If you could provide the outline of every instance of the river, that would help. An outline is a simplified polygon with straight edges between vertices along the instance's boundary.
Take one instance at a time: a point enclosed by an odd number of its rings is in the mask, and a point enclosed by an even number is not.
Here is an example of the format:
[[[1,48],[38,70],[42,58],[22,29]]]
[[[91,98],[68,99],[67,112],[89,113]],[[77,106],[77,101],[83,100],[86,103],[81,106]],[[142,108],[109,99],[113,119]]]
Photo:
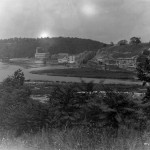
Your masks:
[[[64,66],[58,66],[54,65],[42,66],[34,65],[31,67],[30,68],[24,67],[17,65],[6,63],[4,63],[0,62],[0,82],[1,82],[6,78],[14,73],[17,69],[21,69],[24,73],[25,77],[26,80],[30,79],[31,80],[35,80],[52,81],[58,81],[63,82],[61,81],[70,82],[81,82],[81,80],[85,80],[83,81],[88,82],[93,81],[95,83],[100,83],[100,82],[104,84],[141,84],[141,82],[135,82],[128,80],[112,79],[104,79],[88,78],[71,77],[54,76],[43,75],[31,74],[30,71],[39,69],[43,69],[47,68],[52,69],[60,68],[62,69],[66,67]]]

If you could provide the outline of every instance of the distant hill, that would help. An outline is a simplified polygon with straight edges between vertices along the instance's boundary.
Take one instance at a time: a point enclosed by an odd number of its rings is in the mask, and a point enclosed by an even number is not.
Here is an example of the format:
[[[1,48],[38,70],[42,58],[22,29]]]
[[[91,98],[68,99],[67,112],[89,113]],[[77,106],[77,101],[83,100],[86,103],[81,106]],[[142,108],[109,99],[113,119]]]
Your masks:
[[[75,54],[81,53],[85,51],[97,51],[97,50],[108,46],[107,44],[100,42],[88,39],[72,38],[66,37],[68,38],[60,37],[56,37],[54,38],[40,38],[36,39],[32,38],[15,38],[0,40],[0,57],[8,57],[12,58],[25,57],[34,57],[34,52],[35,54],[36,47],[43,47],[45,50],[46,51],[50,52],[50,54],[64,53]]]
[[[96,57],[100,57],[100,56],[104,57],[115,58],[123,58],[132,57],[140,54],[143,50],[143,49],[148,48],[150,48],[150,43],[139,43],[141,44],[133,45],[128,44],[126,45],[120,45],[119,47],[119,45],[107,47],[105,48],[103,48],[97,51]]]

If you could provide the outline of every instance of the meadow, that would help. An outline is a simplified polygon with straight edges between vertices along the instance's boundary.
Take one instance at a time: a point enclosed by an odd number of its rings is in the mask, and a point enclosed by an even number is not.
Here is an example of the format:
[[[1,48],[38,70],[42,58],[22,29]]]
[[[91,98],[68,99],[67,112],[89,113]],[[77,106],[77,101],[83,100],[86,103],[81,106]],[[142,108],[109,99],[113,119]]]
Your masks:
[[[31,71],[31,73],[36,74],[44,74],[56,76],[62,76],[75,77],[79,77],[96,78],[113,79],[129,79],[134,80],[136,76],[136,73],[134,73],[130,71],[119,71],[99,70],[91,68],[70,68],[66,69],[51,69],[39,70]]]

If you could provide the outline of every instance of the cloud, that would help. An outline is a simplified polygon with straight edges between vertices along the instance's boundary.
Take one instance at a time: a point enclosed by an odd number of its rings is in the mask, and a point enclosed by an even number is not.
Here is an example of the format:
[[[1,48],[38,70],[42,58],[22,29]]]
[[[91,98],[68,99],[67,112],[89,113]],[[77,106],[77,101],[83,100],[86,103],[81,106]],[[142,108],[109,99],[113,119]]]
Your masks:
[[[19,37],[36,37],[42,32],[47,32],[54,36],[76,36],[85,38],[89,38],[105,42],[109,42],[112,41],[116,42],[121,39],[128,39],[132,36],[140,36],[144,41],[149,40],[150,26],[149,16],[150,18],[150,1],[148,0],[106,0],[54,0],[4,0],[0,0],[0,17],[1,21],[0,28],[0,38]]]

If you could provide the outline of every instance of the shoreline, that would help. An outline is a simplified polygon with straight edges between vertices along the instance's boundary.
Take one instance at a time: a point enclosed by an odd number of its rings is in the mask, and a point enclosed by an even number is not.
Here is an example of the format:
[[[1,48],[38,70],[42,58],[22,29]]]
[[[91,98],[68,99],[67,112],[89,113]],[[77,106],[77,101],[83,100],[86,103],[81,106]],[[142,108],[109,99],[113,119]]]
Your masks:
[[[64,66],[44,66],[46,67],[40,66],[36,67],[31,66],[28,68],[27,66],[31,63],[19,63],[21,64],[15,63],[9,63],[7,67],[10,65],[11,66],[9,70],[13,73],[14,67],[15,69],[20,68],[16,66],[20,66],[23,71],[25,75],[26,80],[30,82],[48,82],[60,84],[63,83],[80,83],[82,80],[88,83],[92,81],[93,83],[112,84],[134,85],[136,84],[138,85],[142,85],[142,82],[138,80],[136,80],[135,75],[136,77],[135,73],[124,71],[125,72],[118,72],[116,75],[116,72],[112,71],[108,71],[85,68],[70,68],[64,69],[63,70]],[[5,76],[7,76],[7,71]],[[73,70],[76,70],[74,73]],[[55,71],[59,71],[60,72],[55,72]],[[102,75],[99,74],[103,73],[102,74]],[[71,74],[70,72],[71,70]]]

